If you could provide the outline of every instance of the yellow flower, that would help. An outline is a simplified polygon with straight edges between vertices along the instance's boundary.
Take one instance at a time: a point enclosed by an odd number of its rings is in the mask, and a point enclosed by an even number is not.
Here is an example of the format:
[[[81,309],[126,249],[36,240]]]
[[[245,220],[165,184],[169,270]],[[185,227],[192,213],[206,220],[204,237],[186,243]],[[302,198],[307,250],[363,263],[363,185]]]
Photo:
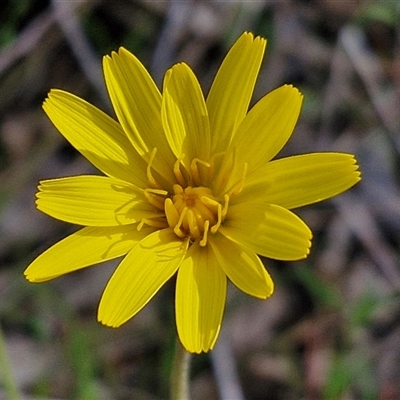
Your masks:
[[[218,71],[206,100],[191,69],[184,63],[176,64],[166,73],[161,94],[146,70],[136,57],[123,48],[103,60],[105,80],[118,122],[78,97],[60,90],[52,90],[43,105],[46,113],[65,138],[106,176],[79,176],[41,181],[37,198],[38,209],[55,218],[84,227],[41,254],[24,272],[30,282],[42,282],[97,263],[124,256],[105,288],[99,307],[98,319],[107,326],[118,327],[138,313],[173,275],[177,273],[175,306],[177,328],[180,340],[188,351],[198,353],[212,349],[219,333],[226,300],[227,278],[244,292],[264,300],[273,293],[273,283],[257,254],[279,260],[298,260],[307,257],[311,244],[311,231],[301,219],[289,210],[334,196],[353,186],[361,178],[353,155],[336,153],[314,153],[271,161],[291,136],[300,112],[302,96],[296,88],[286,84],[266,95],[249,111],[249,104],[264,53],[266,40],[245,32],[231,48]]]

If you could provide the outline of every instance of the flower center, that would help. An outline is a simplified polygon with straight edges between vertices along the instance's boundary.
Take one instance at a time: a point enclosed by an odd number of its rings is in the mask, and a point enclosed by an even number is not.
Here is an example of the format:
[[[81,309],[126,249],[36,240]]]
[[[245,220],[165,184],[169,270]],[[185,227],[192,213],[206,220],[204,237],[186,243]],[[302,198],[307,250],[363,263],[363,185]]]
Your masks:
[[[157,150],[155,147],[151,154],[147,169],[149,188],[143,190],[144,195],[150,204],[162,212],[162,215],[142,219],[138,224],[137,229],[140,230],[145,224],[159,229],[172,228],[174,232],[179,238],[188,239],[192,242],[199,240],[200,247],[207,244],[208,235],[216,233],[226,217],[230,195],[237,193],[236,186],[222,197],[215,197],[211,189],[205,186],[213,179],[214,167],[214,160],[219,154],[213,157],[210,163],[196,158],[185,168],[182,163],[183,156],[176,161],[173,167],[176,182],[172,187],[172,191],[163,189],[162,185],[158,183],[152,173],[152,165]],[[239,192],[243,184],[241,179]]]
[[[188,237],[193,241],[200,239],[200,246],[206,246],[208,233],[215,233],[216,232],[226,216],[229,197],[225,196],[224,206],[214,197],[210,189],[202,186],[196,187],[189,186],[185,188],[178,184],[173,185],[174,196],[165,200],[164,209],[168,224],[174,231],[176,235],[182,238]]]

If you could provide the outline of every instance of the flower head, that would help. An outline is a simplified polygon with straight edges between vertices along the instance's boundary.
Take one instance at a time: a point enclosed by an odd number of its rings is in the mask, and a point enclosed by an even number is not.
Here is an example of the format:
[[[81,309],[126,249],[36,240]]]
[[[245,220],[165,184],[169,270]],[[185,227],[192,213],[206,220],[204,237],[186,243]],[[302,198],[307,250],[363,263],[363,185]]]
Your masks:
[[[105,325],[118,327],[139,312],[171,277],[177,273],[175,306],[177,330],[182,343],[188,351],[199,353],[213,348],[220,329],[226,299],[227,279],[245,293],[264,299],[273,293],[273,283],[258,255],[280,260],[298,260],[307,257],[311,244],[311,231],[303,221],[290,210],[334,196],[353,186],[361,178],[353,155],[337,153],[318,153],[295,156],[271,161],[291,136],[300,112],[302,96],[296,88],[286,84],[266,95],[248,110],[254,87],[264,53],[266,40],[245,32],[230,49],[217,74],[206,99],[192,70],[184,63],[176,64],[166,73],[161,94],[146,70],[136,57],[123,48],[103,60],[106,85],[117,117],[116,121],[80,98],[59,90],[52,90],[42,107],[64,137],[102,172],[104,176],[79,176],[41,181],[37,198],[38,209],[58,219],[85,227],[56,244],[34,260],[24,273],[30,282],[41,282],[104,261],[124,256],[105,288],[99,305],[98,318]]]

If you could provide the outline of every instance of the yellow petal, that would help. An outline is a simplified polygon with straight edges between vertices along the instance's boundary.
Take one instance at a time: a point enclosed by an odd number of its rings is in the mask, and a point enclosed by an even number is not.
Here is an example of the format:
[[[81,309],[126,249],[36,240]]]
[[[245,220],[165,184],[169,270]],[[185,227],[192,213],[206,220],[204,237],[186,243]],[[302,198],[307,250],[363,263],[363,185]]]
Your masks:
[[[246,164],[247,172],[247,176],[254,174],[264,176],[262,171],[258,169],[269,161],[279,152],[289,139],[292,133],[300,113],[302,101],[302,96],[297,89],[289,85],[285,85],[271,92],[262,98],[249,112],[238,128],[233,139],[220,173],[229,178],[222,181],[226,182],[225,188],[221,187],[215,188],[218,193],[224,191],[224,189],[228,190],[242,179],[244,167]],[[232,167],[231,159],[235,160]]]
[[[273,293],[274,286],[271,278],[258,256],[252,251],[246,250],[222,235],[217,234],[210,236],[209,241],[219,263],[228,277],[239,289],[248,294],[263,299],[265,299]]]
[[[212,149],[213,153],[226,151],[232,136],[246,114],[249,106],[265,49],[266,43],[265,39],[258,37],[254,38],[253,34],[246,32],[237,40],[229,51],[222,63],[211,86],[206,102],[210,120],[210,126],[212,138]]]
[[[213,348],[217,339],[220,330],[222,318],[226,300],[226,277],[215,256],[210,246],[200,247],[197,240],[190,248],[187,255],[179,268],[176,287],[176,320],[179,337],[186,350],[193,353],[207,352]]]
[[[134,223],[146,218],[156,217],[160,214],[145,200],[143,196],[135,187],[114,178],[98,176],[76,176],[74,177],[62,178],[42,181],[39,186],[39,191],[37,195],[37,208],[43,212],[55,218],[74,224],[92,226],[114,226]]]
[[[131,318],[145,306],[158,291],[176,272],[187,250],[187,242],[180,241],[170,228],[165,230],[157,231],[145,238],[132,249],[117,268],[107,285],[100,302],[98,313],[98,320],[107,326],[118,327]]]
[[[239,198],[240,202],[257,198],[289,209],[303,206],[321,201],[339,194],[353,186],[361,179],[357,164],[353,155],[341,153],[312,153],[275,160],[267,164],[260,173],[248,179],[245,187]]]
[[[122,226],[120,227],[113,227],[101,228],[87,227],[80,230],[55,244],[43,253],[32,262],[25,271],[24,274],[30,282],[43,282],[80,269],[99,263],[119,257],[125,254],[139,241],[154,230],[154,228],[144,227],[139,233],[135,227],[129,226]]]
[[[232,143],[239,150],[237,153],[237,162],[240,164],[244,162],[248,162],[248,174],[251,174],[253,170],[271,160],[280,151],[290,138],[300,114],[303,96],[298,90],[290,85],[284,85],[274,90],[263,97],[249,112],[238,128]]]
[[[105,174],[130,182],[140,187],[147,187],[146,169],[147,165],[134,149],[119,124],[110,117],[89,103],[69,93],[59,90],[51,90],[43,105],[44,110],[52,122],[64,137],[96,167]]]
[[[167,138],[176,157],[179,158],[184,154],[189,161],[198,158],[204,161],[208,161],[210,154],[210,132],[207,111],[203,95],[199,84],[191,69],[185,63],[180,63],[171,68],[167,73],[164,80],[164,85],[162,109],[162,119]]]
[[[147,71],[138,59],[124,48],[120,48],[118,53],[113,52],[111,57],[107,56],[103,58],[103,66],[107,88],[116,114],[121,125],[139,154],[148,162],[154,148],[157,148],[157,154],[151,166],[162,176],[170,182],[174,179],[171,167],[176,160],[170,148],[164,133],[161,120],[161,94]]]
[[[225,220],[219,231],[228,238],[263,256],[280,260],[297,260],[305,258],[309,253],[311,242],[312,233],[305,223],[298,217],[290,211],[279,206],[260,202],[242,203],[230,206]]]

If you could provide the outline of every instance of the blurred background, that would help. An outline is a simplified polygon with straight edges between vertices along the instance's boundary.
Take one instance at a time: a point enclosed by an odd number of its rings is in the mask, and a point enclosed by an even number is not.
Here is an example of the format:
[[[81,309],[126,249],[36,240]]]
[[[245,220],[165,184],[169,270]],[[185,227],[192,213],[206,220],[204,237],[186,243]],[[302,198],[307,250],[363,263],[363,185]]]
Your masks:
[[[194,400],[336,400],[400,400],[400,184],[398,172],[400,156],[400,4],[396,1],[352,0],[222,1],[80,0],[76,1],[4,0],[0,7],[0,323],[9,362],[22,399],[69,399],[150,400],[167,399],[175,329],[173,304],[174,282],[170,282],[141,313],[118,330],[106,328],[96,322],[96,311],[101,293],[117,262],[107,263],[80,271],[47,283],[30,285],[21,275],[28,264],[42,251],[78,228],[42,215],[34,206],[36,186],[41,179],[98,172],[58,134],[40,107],[50,88],[60,88],[76,94],[114,116],[107,96],[101,70],[101,57],[124,45],[144,63],[160,86],[165,70],[177,61],[186,61],[195,71],[206,93],[220,62],[235,39],[246,29],[268,38],[268,48],[253,100],[286,82],[296,85],[305,95],[302,114],[294,134],[281,156],[316,151],[339,151],[357,154],[364,180],[349,192],[327,202],[297,210],[314,232],[313,250],[307,261],[289,263],[263,260],[276,283],[276,293],[267,301],[256,300],[230,287],[221,337],[214,352],[192,358],[192,392]],[[0,399],[9,400],[2,385],[6,372],[0,365]]]

